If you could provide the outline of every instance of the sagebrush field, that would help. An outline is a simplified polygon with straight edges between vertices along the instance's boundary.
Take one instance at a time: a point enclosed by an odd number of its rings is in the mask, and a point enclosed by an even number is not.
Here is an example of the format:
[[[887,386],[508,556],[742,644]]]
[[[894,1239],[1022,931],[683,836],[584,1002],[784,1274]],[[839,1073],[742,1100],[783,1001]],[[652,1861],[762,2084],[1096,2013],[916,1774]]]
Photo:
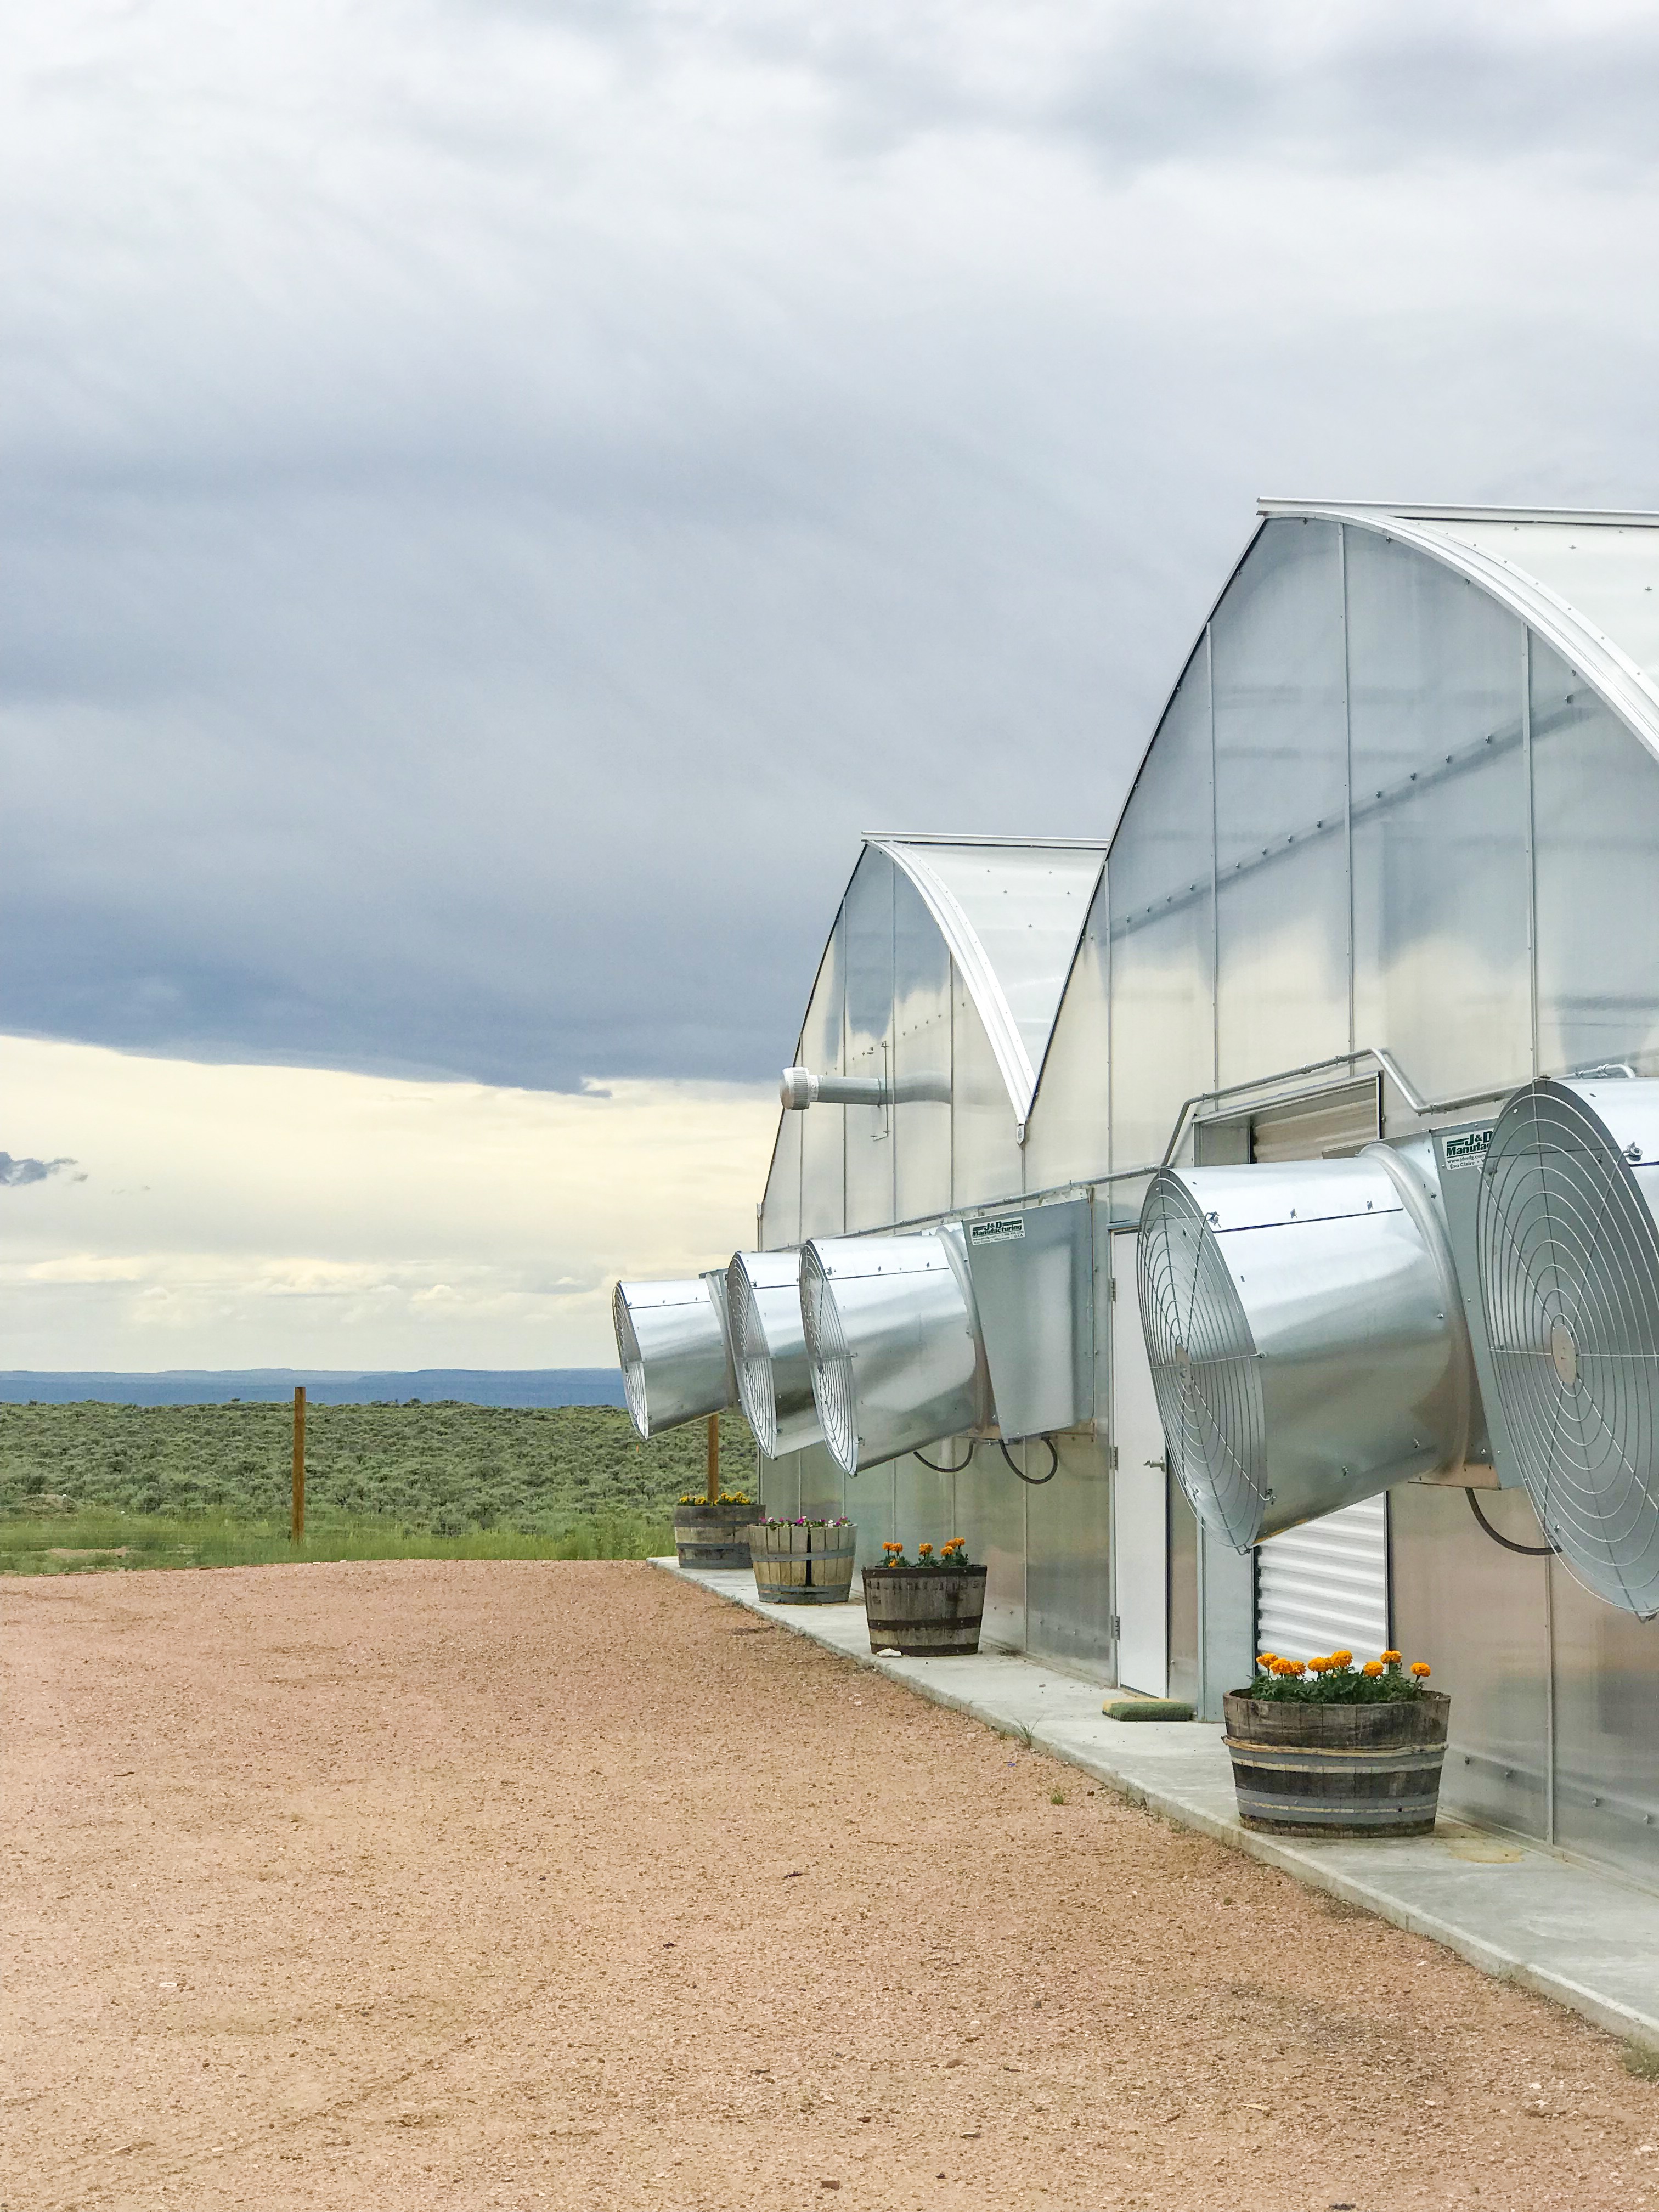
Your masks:
[[[706,1430],[698,1421],[641,1445],[621,1410],[605,1407],[500,1409],[452,1402],[310,1407],[307,1420],[307,1547],[313,1557],[397,1556],[424,1552],[636,1558],[670,1547],[673,1501],[704,1486]],[[151,1408],[86,1403],[69,1406],[0,1405],[0,1570],[62,1571],[96,1565],[203,1565],[283,1555],[291,1497],[291,1407],[279,1403]],[[753,1439],[738,1414],[721,1419],[721,1473],[726,1487],[753,1487]]]

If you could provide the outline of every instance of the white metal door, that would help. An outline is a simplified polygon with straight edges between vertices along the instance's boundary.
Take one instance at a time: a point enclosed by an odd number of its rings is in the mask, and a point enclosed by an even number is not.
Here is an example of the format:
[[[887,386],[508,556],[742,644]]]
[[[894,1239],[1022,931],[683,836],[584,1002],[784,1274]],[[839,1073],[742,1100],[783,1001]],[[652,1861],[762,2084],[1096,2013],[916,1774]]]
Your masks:
[[[1118,1632],[1117,1673],[1120,1685],[1161,1698],[1168,1693],[1168,1498],[1165,1449],[1141,1323],[1135,1275],[1138,1237],[1121,1233],[1112,1237],[1112,1425],[1117,1458],[1113,1486],[1113,1537]]]

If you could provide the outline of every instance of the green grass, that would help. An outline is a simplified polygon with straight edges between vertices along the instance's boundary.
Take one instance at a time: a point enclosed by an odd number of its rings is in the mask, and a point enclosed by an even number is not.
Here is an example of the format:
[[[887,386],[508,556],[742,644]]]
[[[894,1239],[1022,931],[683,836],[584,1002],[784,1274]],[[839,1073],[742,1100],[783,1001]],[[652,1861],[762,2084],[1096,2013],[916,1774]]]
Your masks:
[[[446,1538],[380,1519],[308,1516],[306,1538],[296,1545],[284,1523],[242,1522],[225,1516],[148,1516],[94,1509],[36,1517],[16,1516],[0,1521],[0,1574],[55,1574],[145,1569],[231,1566],[290,1562],[427,1558],[490,1559],[641,1559],[673,1550],[672,1524],[657,1524],[639,1516],[581,1516],[558,1535],[497,1528]]]
[[[682,1493],[703,1494],[706,1434],[700,1421],[641,1445],[623,1413],[612,1408],[497,1409],[450,1403],[310,1407],[307,1425],[307,1543],[290,1545],[291,1409],[284,1404],[150,1408],[101,1405],[0,1407],[0,1572],[56,1573],[117,1568],[252,1564],[296,1558],[640,1558],[672,1548],[672,1508]],[[747,1425],[732,1413],[721,1421],[723,1486],[753,1488],[754,1455]]]

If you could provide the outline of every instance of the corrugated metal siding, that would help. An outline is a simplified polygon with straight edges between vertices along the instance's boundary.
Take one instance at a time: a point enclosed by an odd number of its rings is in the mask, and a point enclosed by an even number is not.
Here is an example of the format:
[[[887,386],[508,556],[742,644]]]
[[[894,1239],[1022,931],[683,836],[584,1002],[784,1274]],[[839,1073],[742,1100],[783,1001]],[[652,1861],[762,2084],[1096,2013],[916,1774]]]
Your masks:
[[[1257,1551],[1257,1649],[1302,1659],[1346,1648],[1364,1661],[1389,1646],[1387,1497],[1379,1496],[1272,1538]]]

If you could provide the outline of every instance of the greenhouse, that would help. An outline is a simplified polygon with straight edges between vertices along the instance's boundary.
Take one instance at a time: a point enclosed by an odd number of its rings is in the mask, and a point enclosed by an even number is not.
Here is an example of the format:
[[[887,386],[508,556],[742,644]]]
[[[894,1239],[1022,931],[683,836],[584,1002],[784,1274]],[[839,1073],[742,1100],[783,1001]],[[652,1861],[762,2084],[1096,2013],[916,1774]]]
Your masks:
[[[806,995],[751,1255],[714,1255],[701,1283],[617,1287],[618,1342],[641,1432],[741,1400],[775,1455],[760,1470],[769,1510],[850,1515],[866,1561],[883,1546],[960,1534],[990,1567],[986,1630],[997,1642],[1215,1715],[1261,1645],[1304,1652],[1409,1643],[1454,1698],[1446,1809],[1645,1875],[1659,1875],[1659,517],[1263,502],[1254,537],[1198,634],[1115,827],[1073,841],[867,837]]]

